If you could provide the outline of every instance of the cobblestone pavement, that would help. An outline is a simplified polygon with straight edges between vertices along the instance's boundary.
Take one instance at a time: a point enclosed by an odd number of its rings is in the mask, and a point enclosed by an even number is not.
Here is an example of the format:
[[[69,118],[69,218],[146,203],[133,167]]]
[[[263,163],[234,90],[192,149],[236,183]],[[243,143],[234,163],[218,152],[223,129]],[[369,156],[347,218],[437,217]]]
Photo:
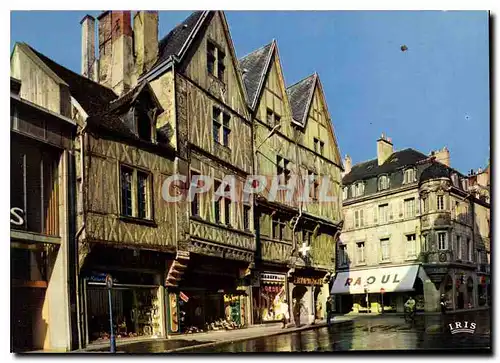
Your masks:
[[[228,344],[222,344],[210,347],[184,350],[183,353],[226,353],[271,352],[339,351],[358,350],[431,350],[440,349],[461,350],[480,349],[486,352],[490,349],[490,320],[489,311],[480,311],[441,316],[437,315],[417,316],[414,324],[406,323],[402,316],[359,316],[354,320],[341,324],[276,336],[254,339]],[[463,333],[451,334],[449,324],[464,320],[477,323],[474,334]]]

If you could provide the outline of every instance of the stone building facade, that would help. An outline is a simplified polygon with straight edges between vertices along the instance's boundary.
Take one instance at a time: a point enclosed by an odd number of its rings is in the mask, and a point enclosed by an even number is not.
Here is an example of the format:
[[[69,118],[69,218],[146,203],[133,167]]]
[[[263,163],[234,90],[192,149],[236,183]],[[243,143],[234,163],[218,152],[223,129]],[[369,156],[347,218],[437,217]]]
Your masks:
[[[488,268],[489,241],[487,237],[489,205],[488,199],[476,197],[469,184],[470,175],[464,175],[450,167],[449,151],[445,148],[427,155],[412,149],[394,151],[392,141],[383,135],[377,142],[377,159],[353,165],[347,156],[344,162],[346,169],[343,179],[343,209],[345,222],[338,246],[337,275],[332,291],[337,296],[337,307],[341,312],[358,311],[402,311],[404,302],[408,295],[415,295],[418,309],[428,311],[438,311],[441,294],[446,295],[449,309],[459,309],[487,305],[487,280],[482,277]]]

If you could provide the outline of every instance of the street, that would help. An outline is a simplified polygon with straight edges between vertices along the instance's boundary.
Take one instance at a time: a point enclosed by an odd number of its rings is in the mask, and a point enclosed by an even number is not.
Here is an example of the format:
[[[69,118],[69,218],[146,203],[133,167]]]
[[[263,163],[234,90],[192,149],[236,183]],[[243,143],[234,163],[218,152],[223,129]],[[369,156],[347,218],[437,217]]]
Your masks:
[[[402,316],[372,316],[360,317],[356,320],[321,328],[269,337],[265,337],[234,343],[217,345],[209,348],[186,350],[182,353],[238,353],[261,352],[305,352],[318,351],[323,352],[357,350],[410,350],[451,349],[455,350],[468,349],[490,349],[490,319],[489,310],[479,312],[448,315],[443,318],[437,315],[417,316],[414,326],[405,322]],[[476,322],[477,327],[474,334],[460,333],[452,335],[447,324],[465,320]]]

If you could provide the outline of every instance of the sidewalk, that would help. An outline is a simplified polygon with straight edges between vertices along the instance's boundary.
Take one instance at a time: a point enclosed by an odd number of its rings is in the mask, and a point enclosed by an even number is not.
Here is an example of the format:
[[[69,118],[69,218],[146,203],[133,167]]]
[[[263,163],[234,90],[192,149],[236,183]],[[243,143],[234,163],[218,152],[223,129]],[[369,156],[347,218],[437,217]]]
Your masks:
[[[372,312],[368,313],[364,312],[360,313],[355,312],[351,312],[344,315],[345,316],[389,316],[402,316],[405,314],[402,312],[386,312],[383,314],[379,312]],[[462,313],[470,313],[480,311],[490,310],[491,307],[478,307],[476,308],[466,309],[450,310],[446,311],[446,315],[450,315]],[[435,312],[428,312],[418,311],[415,315],[441,315],[441,311]]]
[[[251,326],[243,329],[226,331],[213,331],[201,333],[176,335],[172,336],[168,339],[159,338],[153,339],[117,342],[117,352],[136,353],[170,353],[179,352],[196,348],[207,347],[220,344],[242,341],[251,339],[292,333],[326,326],[326,319],[313,324],[303,325],[299,327],[295,327],[289,324],[287,328],[283,329],[281,323]],[[94,345],[88,347],[84,350],[76,351],[78,353],[101,353],[108,352],[109,348],[109,343]],[[338,316],[331,323],[335,324],[350,321],[356,317]]]

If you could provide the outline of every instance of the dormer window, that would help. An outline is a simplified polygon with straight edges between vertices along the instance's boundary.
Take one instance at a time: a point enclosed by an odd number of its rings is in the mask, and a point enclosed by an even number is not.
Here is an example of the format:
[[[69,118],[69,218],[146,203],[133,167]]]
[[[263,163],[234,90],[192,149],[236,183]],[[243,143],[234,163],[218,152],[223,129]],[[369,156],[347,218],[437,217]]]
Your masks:
[[[413,168],[409,168],[404,171],[404,175],[403,184],[406,184],[415,182],[415,169]]]
[[[348,197],[348,189],[349,188],[345,187],[343,189],[343,200],[346,200]]]
[[[462,187],[464,191],[467,191],[469,187],[469,180],[467,178],[463,178],[462,181]]]
[[[359,197],[363,195],[364,193],[364,183],[362,182],[358,182],[356,185],[356,196]]]
[[[389,187],[389,178],[387,175],[383,175],[379,177],[378,182],[378,189],[379,191],[388,189]]]
[[[153,125],[149,114],[141,107],[135,107],[135,116],[136,132],[140,139],[148,142],[152,142]]]
[[[451,176],[452,182],[455,187],[458,187],[459,183],[458,179],[458,175],[455,173],[454,172]]]

